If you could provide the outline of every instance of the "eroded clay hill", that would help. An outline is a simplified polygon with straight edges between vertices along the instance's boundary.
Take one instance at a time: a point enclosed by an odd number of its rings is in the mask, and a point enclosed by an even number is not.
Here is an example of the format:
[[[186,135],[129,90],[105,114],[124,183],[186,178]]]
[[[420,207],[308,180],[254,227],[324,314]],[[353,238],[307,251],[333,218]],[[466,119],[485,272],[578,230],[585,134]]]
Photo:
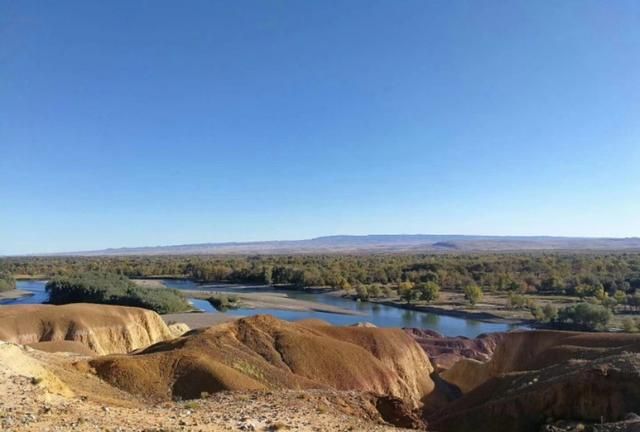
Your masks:
[[[400,329],[384,329],[360,327],[335,327],[319,322],[286,322],[267,316],[255,316],[208,328],[193,331],[178,339],[159,343],[134,354],[102,357],[91,360],[87,365],[103,379],[119,388],[134,394],[156,399],[197,398],[203,394],[227,390],[282,389],[326,389],[370,391],[397,397],[414,407],[434,388],[429,376],[433,369],[426,355],[414,341]]]
[[[576,419],[587,422],[613,422],[622,420],[630,413],[640,411],[640,336],[627,334],[558,332],[554,330],[506,333],[489,361],[484,363],[471,359],[463,359],[441,374],[442,378],[460,389],[464,395],[439,410],[428,414],[429,425],[434,429],[448,432],[467,431],[538,431],[545,422],[554,419]]]
[[[47,305],[20,305],[0,307],[0,340],[25,345],[48,351],[66,351],[89,355],[98,354],[124,353],[151,345],[157,342],[171,339],[175,336],[159,315],[152,311],[139,308],[90,304],[70,304],[61,306]]]

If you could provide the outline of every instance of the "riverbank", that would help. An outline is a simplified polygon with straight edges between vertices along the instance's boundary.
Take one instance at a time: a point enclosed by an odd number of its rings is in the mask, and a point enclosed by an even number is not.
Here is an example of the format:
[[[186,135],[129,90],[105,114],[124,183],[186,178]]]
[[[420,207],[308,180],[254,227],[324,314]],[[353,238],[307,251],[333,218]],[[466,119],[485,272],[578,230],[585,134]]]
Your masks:
[[[348,309],[311,301],[290,298],[287,293],[325,294],[356,302],[360,301],[347,292],[326,287],[294,287],[287,285],[231,284],[217,282],[198,284],[198,290],[180,289],[190,297],[205,300],[218,290],[224,293],[229,292],[229,287],[233,286],[233,295],[239,299],[245,309],[274,309],[290,311],[308,312],[313,311],[349,315],[361,315],[357,312]],[[397,297],[371,298],[368,302],[400,309],[483,322],[493,324],[520,325],[530,326],[533,321],[529,311],[511,309],[507,307],[508,300],[506,295],[486,293],[482,301],[474,306],[469,305],[463,294],[455,292],[441,292],[438,300],[429,304],[418,302],[409,304]],[[139,285],[151,288],[162,288],[166,286],[162,281],[154,278],[133,280]],[[562,298],[552,299],[548,297],[542,300],[542,305],[549,301],[558,307],[570,303],[570,299]],[[260,293],[244,291],[254,291],[263,289],[280,291],[278,293],[270,292]]]
[[[364,322],[369,322],[379,327],[412,328],[430,329],[449,336],[474,337],[482,333],[510,331],[515,325],[499,321],[466,319],[437,312],[433,313],[409,310],[399,304],[388,305],[377,302],[354,301],[352,296],[343,297],[343,292],[332,292],[323,287],[308,289],[285,289],[281,286],[254,285],[215,283],[200,284],[187,280],[171,280],[137,281],[139,286],[176,289],[191,302],[194,308],[208,313],[186,313],[182,316],[166,317],[167,321],[186,322],[193,328],[214,325],[222,321],[259,314],[268,314],[283,320],[292,321],[311,319],[322,320],[337,326],[348,326]],[[4,302],[3,304],[20,303],[44,303],[49,299],[44,290],[45,281],[18,281],[18,288],[35,293],[33,297]],[[218,312],[206,299],[215,293],[245,297],[237,309],[230,309],[225,313]]]
[[[522,325],[530,326],[532,322],[532,318],[529,312],[525,310],[507,310],[502,301],[497,301],[491,296],[486,296],[487,300],[471,307],[460,293],[443,292],[438,301],[431,303],[420,302],[408,303],[398,297],[392,297],[370,298],[367,302],[410,311],[414,311],[477,321],[493,324]],[[340,290],[327,291],[319,288],[317,292],[322,292],[326,294],[347,299],[358,302],[353,295]]]
[[[468,319],[489,323],[494,323],[518,325],[530,325],[533,319],[517,318],[507,318],[490,312],[479,310],[456,309],[445,306],[435,306],[421,305],[402,303],[398,301],[382,300],[372,300],[373,303],[396,307],[409,310],[448,316],[459,318]]]

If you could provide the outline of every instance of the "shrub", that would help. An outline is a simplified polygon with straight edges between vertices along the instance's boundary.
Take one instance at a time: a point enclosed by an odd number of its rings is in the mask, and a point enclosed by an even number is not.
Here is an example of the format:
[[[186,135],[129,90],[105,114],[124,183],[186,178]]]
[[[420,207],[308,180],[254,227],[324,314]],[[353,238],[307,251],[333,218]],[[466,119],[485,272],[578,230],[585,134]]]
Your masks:
[[[368,286],[368,293],[370,298],[378,298],[382,295],[382,291],[381,287],[377,284],[373,284]]]
[[[543,314],[543,320],[546,322],[550,322],[554,321],[557,317],[558,312],[556,307],[549,303],[548,303],[542,308]]]
[[[223,312],[230,309],[236,309],[240,307],[240,303],[237,297],[233,295],[221,294],[215,294],[208,298],[208,302],[219,311]]]
[[[50,297],[49,302],[53,304],[62,304],[82,302],[140,307],[153,310],[158,313],[162,314],[185,311],[191,308],[177,290],[165,288],[147,288],[138,286],[132,282],[125,276],[113,273],[97,272],[85,272],[62,277],[57,277],[49,281],[45,288]]]
[[[622,323],[623,325],[623,330],[626,332],[630,333],[637,332],[638,328],[635,321],[633,319],[629,318],[625,318]]]
[[[529,310],[536,321],[543,321],[545,320],[544,315],[544,309],[537,305],[530,307]]]
[[[480,286],[473,284],[468,284],[463,288],[465,299],[472,305],[474,305],[483,298],[483,292]]]
[[[524,295],[512,293],[510,293],[508,297],[508,302],[509,308],[514,309],[521,309],[525,308],[528,304],[527,299]]]
[[[393,288],[392,287],[387,285],[383,287],[383,292],[385,296],[385,297],[390,298],[388,297],[393,297],[397,295],[397,292],[393,290]]]

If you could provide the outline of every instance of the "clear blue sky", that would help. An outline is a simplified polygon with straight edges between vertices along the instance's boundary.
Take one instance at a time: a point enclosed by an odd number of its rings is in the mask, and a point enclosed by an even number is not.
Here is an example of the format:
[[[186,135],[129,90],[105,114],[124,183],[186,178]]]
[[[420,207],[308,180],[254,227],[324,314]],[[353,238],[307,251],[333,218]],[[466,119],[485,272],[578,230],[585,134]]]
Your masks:
[[[5,254],[237,240],[297,239],[329,234],[418,233],[619,236],[640,236],[640,1],[493,1],[397,0],[377,1],[20,1],[0,0],[0,254]]]

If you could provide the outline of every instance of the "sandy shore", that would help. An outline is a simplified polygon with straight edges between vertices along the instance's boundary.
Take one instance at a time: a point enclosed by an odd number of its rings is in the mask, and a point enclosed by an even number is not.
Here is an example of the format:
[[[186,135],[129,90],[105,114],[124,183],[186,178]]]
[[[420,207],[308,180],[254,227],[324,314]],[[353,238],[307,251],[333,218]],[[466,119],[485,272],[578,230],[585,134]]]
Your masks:
[[[19,290],[15,289],[17,290],[4,291],[0,291],[0,302],[9,300],[13,300],[18,299],[24,297],[32,296],[33,294],[32,292],[28,291]]]
[[[131,279],[132,282],[141,287],[148,288],[166,288],[166,286],[160,280],[146,279]]]
[[[312,311],[348,315],[361,316],[364,314],[351,310],[316,302],[291,298],[285,293],[246,293],[242,292],[236,293],[228,293],[224,292],[219,294],[227,294],[237,297],[243,308],[256,309],[273,309],[308,312]],[[215,292],[191,291],[184,291],[184,293],[189,297],[201,299],[207,299]]]

